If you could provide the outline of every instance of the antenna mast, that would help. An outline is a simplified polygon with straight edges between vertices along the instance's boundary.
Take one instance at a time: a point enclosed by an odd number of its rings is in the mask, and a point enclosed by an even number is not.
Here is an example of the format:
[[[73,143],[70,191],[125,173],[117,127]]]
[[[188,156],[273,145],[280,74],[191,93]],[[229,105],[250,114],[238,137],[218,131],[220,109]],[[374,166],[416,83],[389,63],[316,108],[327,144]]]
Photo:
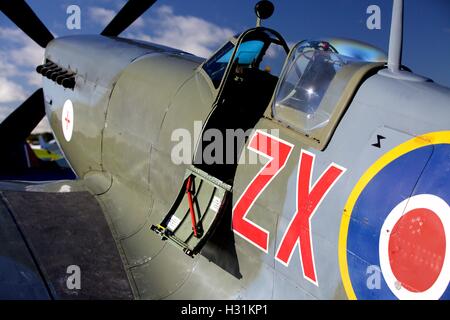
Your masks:
[[[388,68],[391,72],[396,73],[400,72],[402,55],[403,39],[403,0],[393,0],[393,6],[391,26],[390,40],[389,45]]]
[[[393,5],[391,25],[387,69],[380,70],[379,74],[384,76],[401,80],[412,81],[427,81],[427,78],[417,75],[407,71],[401,70],[402,66],[403,31],[404,5],[404,0],[393,0]]]

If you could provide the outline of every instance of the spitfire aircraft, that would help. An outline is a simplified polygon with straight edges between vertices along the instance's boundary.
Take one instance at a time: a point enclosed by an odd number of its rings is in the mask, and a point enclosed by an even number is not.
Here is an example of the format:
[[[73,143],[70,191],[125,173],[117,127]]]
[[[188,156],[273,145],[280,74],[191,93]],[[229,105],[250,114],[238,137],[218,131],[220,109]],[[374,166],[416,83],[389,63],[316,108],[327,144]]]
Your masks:
[[[262,25],[274,12],[273,4],[265,0],[256,4],[257,26],[232,37],[208,59],[156,44],[118,37],[134,21],[156,1],[152,0],[129,0],[100,35],[82,35],[54,38],[24,0],[1,0],[0,10],[46,51],[44,61],[35,70],[42,75],[42,88],[36,91],[0,125],[0,135],[9,137],[11,152],[1,156],[2,170],[22,171],[19,148],[44,115],[48,118],[57,143],[78,179],[43,183],[4,181],[0,185],[0,297],[32,299],[132,299],[450,299],[450,90],[414,73],[401,63],[403,16],[403,0],[394,0],[389,55],[371,46],[356,41],[337,39],[309,39],[289,47],[280,33]],[[285,59],[280,74],[269,68],[267,61],[275,51]],[[217,141],[230,132],[234,133],[232,146]],[[188,139],[193,151],[181,147]]]

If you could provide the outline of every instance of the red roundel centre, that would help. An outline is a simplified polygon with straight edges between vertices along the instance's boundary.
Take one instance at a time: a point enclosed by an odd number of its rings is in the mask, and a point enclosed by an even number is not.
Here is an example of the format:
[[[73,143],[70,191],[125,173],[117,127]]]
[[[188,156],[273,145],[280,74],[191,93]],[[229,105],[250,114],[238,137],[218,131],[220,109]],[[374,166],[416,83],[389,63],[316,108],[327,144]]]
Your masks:
[[[441,220],[433,211],[423,208],[419,208],[410,211],[405,214],[399,219],[391,232],[388,248],[390,265],[395,278],[399,281],[402,287],[412,292],[423,292],[430,288],[436,281],[442,270],[445,257],[446,243],[445,231]]]

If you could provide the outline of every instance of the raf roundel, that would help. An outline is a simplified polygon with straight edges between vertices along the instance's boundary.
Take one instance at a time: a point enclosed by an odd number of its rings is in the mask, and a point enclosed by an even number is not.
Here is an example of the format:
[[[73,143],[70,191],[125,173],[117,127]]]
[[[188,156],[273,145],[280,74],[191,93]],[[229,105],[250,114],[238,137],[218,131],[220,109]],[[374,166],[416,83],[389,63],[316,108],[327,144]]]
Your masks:
[[[348,297],[352,299],[396,299],[409,300],[450,299],[450,164],[450,131],[425,134],[408,141],[390,151],[373,164],[360,179],[349,196],[342,219],[339,241],[339,260],[343,284]],[[379,275],[375,274],[370,270],[379,270]],[[378,277],[378,281],[373,282],[374,277]]]
[[[450,207],[444,200],[437,196],[428,194],[421,194],[406,199],[394,208],[388,215],[381,229],[379,243],[379,254],[381,270],[388,287],[397,298],[404,300],[430,300],[439,299],[447,288],[450,278]]]
[[[64,104],[62,112],[61,122],[63,134],[66,141],[69,143],[72,137],[74,125],[74,116],[73,105],[72,101],[68,99]]]

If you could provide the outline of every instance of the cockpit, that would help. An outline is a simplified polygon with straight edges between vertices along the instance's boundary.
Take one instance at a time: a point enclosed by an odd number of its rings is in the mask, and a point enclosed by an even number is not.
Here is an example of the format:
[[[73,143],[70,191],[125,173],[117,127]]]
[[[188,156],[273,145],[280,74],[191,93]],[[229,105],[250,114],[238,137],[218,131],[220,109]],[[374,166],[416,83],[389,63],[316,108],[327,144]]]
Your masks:
[[[279,73],[286,57],[289,52],[289,48],[280,35],[275,33],[271,30],[261,28],[261,30],[255,29],[241,36],[237,35],[234,39],[226,44],[211,58],[203,65],[203,68],[210,78],[213,83],[215,88],[219,87],[225,73],[228,65],[231,61],[233,55],[233,67],[232,72],[237,74],[244,75],[248,70],[259,71],[271,74],[275,74]]]
[[[240,128],[245,130],[252,127],[257,120],[261,118],[271,102],[270,111],[270,118],[308,137],[323,146],[329,136],[326,131],[332,132],[335,122],[340,118],[336,114],[345,108],[344,104],[349,101],[362,79],[384,64],[387,58],[382,51],[369,45],[354,40],[334,39],[300,42],[290,50],[282,37],[274,30],[258,27],[245,32],[222,47],[202,67],[217,90],[216,107],[221,123],[226,123],[227,128]],[[227,117],[233,120],[226,121]]]
[[[285,40],[274,30],[262,27],[258,27],[246,31],[226,44],[202,65],[202,69],[209,78],[217,91],[213,109],[203,130],[214,129],[224,132],[229,129],[246,131],[255,127],[259,119],[266,118],[305,137],[305,143],[315,148],[321,149],[325,147],[344,112],[364,78],[375,72],[384,65],[386,57],[380,50],[355,41],[335,39],[330,40],[302,41],[290,50]],[[228,171],[226,165],[201,167],[206,171],[224,181],[232,177],[233,165]],[[202,150],[197,150],[197,154],[201,154]],[[240,155],[238,150],[233,154]],[[342,55],[339,50],[346,53]]]

